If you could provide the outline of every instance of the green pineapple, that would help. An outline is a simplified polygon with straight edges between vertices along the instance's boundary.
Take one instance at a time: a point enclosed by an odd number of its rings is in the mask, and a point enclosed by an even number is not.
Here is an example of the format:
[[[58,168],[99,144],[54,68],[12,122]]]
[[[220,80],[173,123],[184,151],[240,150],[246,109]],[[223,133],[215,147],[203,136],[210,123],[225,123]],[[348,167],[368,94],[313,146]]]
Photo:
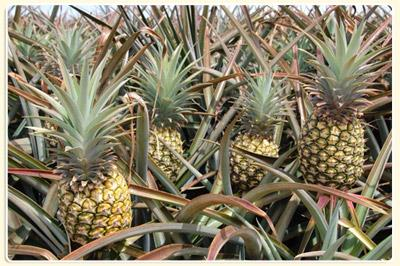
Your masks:
[[[41,74],[42,78],[57,97],[58,101],[38,89],[34,90],[51,104],[52,109],[40,108],[51,117],[41,117],[39,118],[57,126],[58,130],[42,128],[33,128],[39,133],[55,137],[59,143],[57,151],[57,172],[61,174],[62,178],[60,182],[58,195],[59,203],[58,216],[65,226],[72,241],[83,244],[116,231],[130,226],[132,218],[130,193],[125,179],[116,167],[116,157],[113,153],[113,147],[117,142],[115,135],[115,127],[129,119],[124,117],[127,106],[119,106],[110,103],[124,82],[120,82],[111,85],[98,96],[98,90],[101,76],[105,63],[105,59],[96,70],[90,70],[86,59],[82,64],[82,68],[79,81],[75,75],[70,75],[61,57],[59,57],[59,64],[66,90],[62,89],[48,80],[45,75]]]
[[[272,73],[254,78],[247,77],[249,89],[246,93],[245,100],[243,104],[244,114],[241,120],[241,131],[232,143],[232,148],[240,148],[252,153],[272,158],[278,158],[279,146],[273,142],[273,133],[274,125],[279,122],[284,114],[285,97],[279,96],[281,84],[273,82]],[[230,160],[231,168],[233,172],[231,180],[234,191],[240,194],[246,192],[255,187],[259,184],[262,178],[266,175],[267,171],[259,166],[252,160],[241,155],[233,151]]]
[[[147,66],[143,65],[137,68],[140,75],[137,81],[139,85],[139,93],[147,103],[152,119],[152,133],[149,139],[149,153],[151,157],[160,168],[174,182],[181,167],[181,163],[163,143],[162,140],[169,146],[181,155],[183,154],[183,142],[181,137],[180,128],[183,123],[187,122],[184,113],[192,110],[189,107],[197,96],[195,92],[186,90],[188,86],[199,72],[189,75],[189,73],[194,63],[186,65],[186,56],[183,58],[180,57],[182,46],[178,46],[170,55],[167,54],[163,55],[160,53],[155,56],[149,54]]]
[[[374,91],[368,88],[367,79],[371,76],[369,75],[380,63],[370,62],[385,50],[377,47],[379,40],[363,48],[362,42],[364,38],[363,33],[364,23],[354,28],[351,38],[348,42],[344,25],[336,25],[335,36],[335,42],[324,35],[324,41],[318,40],[310,36],[321,52],[327,64],[322,63],[315,59],[310,61],[319,73],[315,76],[315,82],[311,88],[314,104],[314,110],[303,128],[299,148],[301,164],[300,168],[306,181],[310,183],[319,184],[340,189],[349,189],[363,175],[363,168],[365,147],[364,130],[361,109],[369,103],[365,98]]]

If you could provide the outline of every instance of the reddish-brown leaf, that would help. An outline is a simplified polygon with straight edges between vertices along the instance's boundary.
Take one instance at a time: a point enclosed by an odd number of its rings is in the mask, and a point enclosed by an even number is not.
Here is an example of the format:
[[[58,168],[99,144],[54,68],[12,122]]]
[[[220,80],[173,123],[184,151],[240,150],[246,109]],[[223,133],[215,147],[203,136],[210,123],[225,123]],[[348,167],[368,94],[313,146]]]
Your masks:
[[[232,226],[227,226],[220,231],[214,238],[209,248],[209,252],[206,260],[215,260],[219,252],[222,248],[229,240],[239,236],[243,239],[245,244],[246,250],[249,254],[251,258],[256,258],[260,256],[261,250],[261,245],[260,240],[258,234],[254,230],[247,228],[239,228]]]
[[[8,248],[8,254],[11,255],[15,255],[19,254],[22,255],[39,256],[44,258],[48,260],[58,260],[58,259],[53,253],[46,249],[34,246],[28,245],[9,245]]]
[[[8,90],[25,99],[28,100],[28,101],[41,106],[50,107],[50,104],[47,102],[36,96],[32,94],[15,87],[9,84],[8,85]]]
[[[197,197],[194,199],[183,208],[176,218],[177,221],[184,222],[190,222],[198,213],[206,208],[214,205],[221,204],[231,205],[242,208],[254,214],[265,218],[271,228],[274,235],[276,235],[276,231],[272,222],[272,221],[264,211],[259,208],[249,201],[235,196],[231,196],[212,194],[206,194]]]
[[[162,260],[166,259],[171,255],[177,251],[187,248],[195,247],[189,244],[168,244],[170,245],[163,246],[161,247],[146,253],[143,255],[138,257],[137,260]]]
[[[55,174],[50,170],[33,169],[23,168],[8,168],[8,173],[11,174],[22,175],[27,176],[31,176],[49,179],[52,180],[60,180],[62,179],[60,175],[56,174]]]

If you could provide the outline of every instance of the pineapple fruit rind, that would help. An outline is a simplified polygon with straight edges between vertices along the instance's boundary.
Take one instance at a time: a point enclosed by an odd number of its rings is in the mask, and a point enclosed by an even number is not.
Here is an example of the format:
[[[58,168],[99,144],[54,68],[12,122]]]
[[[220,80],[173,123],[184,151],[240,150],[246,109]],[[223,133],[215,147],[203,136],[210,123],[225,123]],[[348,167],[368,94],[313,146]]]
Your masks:
[[[83,191],[74,192],[66,179],[60,183],[58,195],[60,202],[58,216],[60,220],[66,227],[71,236],[72,241],[79,243],[83,245],[93,240],[125,228],[129,227],[132,219],[131,201],[126,180],[116,169],[106,176],[103,181],[95,186],[85,186]]]
[[[235,191],[248,191],[258,185],[261,180],[265,175],[266,171],[258,165],[252,160],[246,158],[233,150],[230,160],[231,161],[232,173],[232,182]],[[249,151],[249,152],[265,156],[265,157],[278,158],[279,148],[277,144],[268,139],[255,135],[256,136],[246,133],[237,135],[232,146],[235,148],[237,147]]]
[[[173,149],[180,154],[183,154],[183,143],[179,132],[172,128],[159,128],[155,127],[153,130],[153,134],[150,135],[149,140],[149,153],[150,155],[160,167],[162,171],[170,177],[172,182],[176,182],[176,177],[181,166],[180,160],[173,155],[170,149],[167,148],[162,141],[158,140],[160,138],[169,146]]]
[[[342,123],[329,119],[319,119],[314,115],[306,122],[303,132],[303,136],[300,145],[300,159],[301,163],[300,170],[304,173],[304,178],[310,183],[323,185],[340,189],[349,189],[363,175],[364,151],[364,130],[360,119],[355,119],[350,123]]]

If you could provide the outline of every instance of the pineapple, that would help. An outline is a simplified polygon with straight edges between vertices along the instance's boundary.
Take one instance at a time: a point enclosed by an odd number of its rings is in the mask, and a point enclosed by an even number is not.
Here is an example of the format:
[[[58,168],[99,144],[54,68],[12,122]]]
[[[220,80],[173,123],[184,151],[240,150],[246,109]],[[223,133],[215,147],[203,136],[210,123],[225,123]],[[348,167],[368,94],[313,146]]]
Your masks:
[[[324,42],[309,36],[321,52],[328,65],[314,59],[310,61],[319,73],[315,77],[311,90],[314,103],[314,110],[302,130],[302,134],[299,144],[299,151],[301,164],[300,169],[306,181],[314,184],[318,184],[344,190],[351,188],[357,180],[363,173],[364,153],[365,149],[364,128],[362,118],[361,108],[366,106],[369,102],[364,97],[374,92],[372,89],[367,88],[369,75],[380,64],[370,62],[386,49],[377,48],[378,41],[362,49],[364,22],[354,29],[351,39],[347,42],[345,26],[336,24],[335,31],[335,42],[324,35]]]
[[[279,95],[279,88],[281,88],[281,81],[278,85],[273,80],[272,73],[265,75],[259,76],[253,79],[248,76],[247,80],[249,85],[250,90],[246,92],[246,97],[243,105],[244,113],[241,119],[242,123],[240,132],[232,142],[232,148],[240,148],[249,152],[267,157],[274,158],[278,158],[279,149],[278,145],[273,142],[272,138],[274,126],[284,114],[284,105],[286,102],[285,98]],[[253,161],[233,151],[231,155],[230,162],[231,168],[233,172],[231,181],[233,189],[236,193],[241,194],[250,190],[258,185],[267,172]]]
[[[178,172],[181,167],[181,163],[164,144],[162,140],[179,154],[183,154],[183,142],[181,136],[180,129],[181,125],[187,121],[183,113],[192,110],[188,107],[197,96],[196,92],[188,91],[187,87],[199,72],[189,75],[188,74],[195,62],[185,66],[187,56],[180,58],[182,47],[180,44],[170,55],[157,54],[155,58],[153,55],[149,54],[147,68],[143,64],[137,68],[140,75],[137,81],[139,85],[139,93],[147,103],[152,117],[152,132],[149,138],[149,154],[156,164],[168,177],[172,182],[176,182]]]
[[[58,101],[40,90],[34,89],[38,94],[43,97],[52,105],[52,109],[40,108],[51,117],[44,116],[39,118],[57,126],[58,130],[42,128],[34,128],[37,134],[43,134],[55,137],[58,141],[56,172],[61,174],[62,178],[60,182],[58,195],[59,203],[58,217],[65,226],[72,241],[83,244],[121,229],[129,227],[132,219],[131,204],[131,199],[126,180],[121,174],[115,165],[116,158],[112,149],[117,142],[115,136],[115,127],[131,118],[122,118],[126,113],[127,106],[117,106],[110,103],[124,82],[119,82],[104,89],[104,93],[98,95],[98,91],[101,75],[105,65],[105,60],[94,70],[90,70],[86,59],[82,64],[79,81],[75,75],[70,75],[60,55],[58,60],[66,91],[51,83],[44,74],[38,71],[42,78],[57,97]]]

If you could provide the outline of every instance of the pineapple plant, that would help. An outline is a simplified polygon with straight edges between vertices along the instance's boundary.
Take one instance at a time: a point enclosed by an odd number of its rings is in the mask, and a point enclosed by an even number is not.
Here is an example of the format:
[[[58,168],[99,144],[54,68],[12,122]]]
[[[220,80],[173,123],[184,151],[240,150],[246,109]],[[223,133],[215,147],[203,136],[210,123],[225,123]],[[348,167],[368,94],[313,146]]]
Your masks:
[[[280,96],[281,83],[274,82],[272,73],[268,73],[252,78],[247,74],[247,81],[249,86],[249,90],[245,92],[245,100],[242,107],[244,111],[241,121],[241,130],[232,143],[232,148],[239,148],[255,154],[261,155],[265,157],[278,158],[279,154],[279,146],[273,140],[273,134],[274,126],[277,122],[282,121],[286,102],[285,97]],[[231,181],[234,190],[239,194],[246,192],[258,185],[267,172],[253,161],[233,151],[230,160],[231,168],[233,172]]]
[[[314,104],[314,110],[302,129],[302,134],[299,144],[299,149],[301,165],[300,169],[307,182],[345,190],[351,188],[356,181],[362,176],[364,159],[365,145],[363,116],[361,109],[370,103],[365,97],[371,95],[375,90],[368,88],[367,80],[372,72],[380,63],[370,62],[386,49],[377,48],[379,40],[367,47],[363,47],[362,42],[364,38],[363,31],[365,24],[361,24],[355,27],[350,39],[348,40],[344,24],[335,24],[335,42],[330,39],[321,31],[325,40],[323,41],[310,36],[311,39],[320,50],[327,64],[316,59],[310,60],[311,64],[317,69],[318,73],[314,77],[314,81],[310,90]]]
[[[137,82],[139,86],[139,93],[148,105],[152,120],[152,132],[149,138],[149,154],[157,166],[169,177],[172,182],[176,181],[178,172],[181,166],[181,162],[173,154],[163,142],[183,156],[183,143],[180,131],[181,125],[186,122],[185,113],[191,111],[192,100],[197,97],[197,93],[187,90],[187,86],[192,82],[199,72],[188,75],[194,63],[186,65],[186,58],[188,54],[181,59],[181,54],[182,46],[180,45],[173,51],[171,55],[159,53],[155,55],[149,54],[147,68],[143,65],[138,66],[139,75]]]
[[[131,199],[126,180],[116,167],[116,158],[112,149],[117,142],[115,135],[116,126],[128,120],[123,117],[126,112],[126,105],[120,106],[108,103],[116,94],[124,82],[113,84],[98,96],[98,89],[102,71],[105,65],[105,59],[96,70],[90,70],[88,62],[84,59],[79,81],[75,75],[69,73],[63,60],[60,56],[58,60],[66,91],[51,83],[44,74],[40,74],[42,78],[57,97],[57,100],[38,89],[34,90],[52,105],[52,109],[40,108],[51,117],[41,116],[40,119],[56,125],[58,129],[34,128],[37,134],[52,136],[58,140],[56,172],[62,176],[58,192],[59,206],[58,217],[67,230],[72,241],[83,244],[111,233],[130,226],[132,218],[131,207]]]
[[[18,24],[14,24],[16,32],[20,33],[21,35],[39,43],[45,47],[49,44],[50,40],[50,34],[44,33],[40,31],[40,27],[37,24],[28,22],[28,18],[24,20],[21,20]],[[15,44],[22,57],[31,62],[35,62],[37,64],[44,62],[43,53],[36,47],[17,40],[15,40]]]

